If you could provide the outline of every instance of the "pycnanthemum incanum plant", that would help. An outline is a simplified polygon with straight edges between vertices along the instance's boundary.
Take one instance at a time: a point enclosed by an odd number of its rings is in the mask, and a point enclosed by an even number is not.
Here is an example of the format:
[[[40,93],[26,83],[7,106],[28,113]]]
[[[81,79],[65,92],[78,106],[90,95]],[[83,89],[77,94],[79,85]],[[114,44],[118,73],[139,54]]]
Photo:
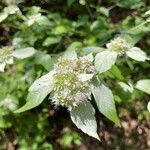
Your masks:
[[[101,113],[118,125],[120,125],[119,119],[118,119],[115,106],[113,95],[110,89],[103,84],[99,79],[98,74],[99,74],[108,70],[115,64],[118,55],[123,55],[125,54],[131,58],[135,60],[142,61],[149,59],[143,51],[136,47],[130,46],[124,38],[118,37],[106,45],[107,49],[104,50],[97,53],[94,60],[93,54],[91,53],[83,57],[77,57],[75,50],[69,50],[65,52],[63,56],[58,61],[54,66],[54,69],[47,74],[38,79],[33,83],[29,89],[29,93],[27,97],[27,102],[24,106],[14,112],[19,113],[28,110],[37,106],[50,94],[50,98],[52,99],[52,103],[56,106],[60,105],[68,108],[69,112],[70,112],[71,118],[74,124],[84,132],[93,137],[99,140],[99,137],[97,133],[97,125],[95,117],[95,112],[94,108],[90,102],[92,94],[98,108]]]
[[[62,58],[61,57],[55,65],[54,64],[54,69],[47,74],[38,79],[33,83],[29,89],[29,93],[27,98],[27,102],[24,106],[14,112],[18,113],[33,108],[39,105],[45,98],[50,92],[51,94],[52,103],[53,103],[57,106],[61,105],[67,107],[70,113],[72,121],[76,124],[76,126],[89,135],[95,138],[99,139],[97,132],[97,125],[95,117],[95,112],[94,107],[90,104],[91,94],[93,94],[96,103],[101,113],[102,113],[107,117],[113,121],[119,126],[119,120],[117,116],[116,110],[112,93],[105,85],[100,82],[96,74],[97,74],[95,70],[94,63],[94,59],[92,54],[82,57],[77,57],[76,51],[67,51]]]
[[[67,107],[70,113],[72,120],[76,126],[89,135],[99,140],[99,137],[97,133],[97,125],[95,117],[95,112],[94,108],[90,102],[92,94],[98,107],[98,108],[101,113],[118,125],[120,125],[119,119],[118,119],[115,106],[113,95],[110,89],[103,84],[99,79],[98,74],[106,71],[110,69],[115,62],[117,58],[117,56],[121,54],[121,55],[125,54],[135,60],[144,61],[148,59],[145,53],[137,47],[133,47],[127,43],[125,39],[118,37],[106,45],[107,49],[103,50],[96,54],[95,60],[92,53],[87,55],[83,57],[77,57],[75,50],[69,50],[65,52],[63,56],[58,61],[54,66],[54,69],[47,74],[38,79],[33,83],[29,89],[29,93],[27,97],[27,102],[24,106],[14,112],[18,113],[25,111],[35,107],[39,105],[47,96],[50,92],[51,94],[52,103],[56,106],[60,106],[59,105]]]

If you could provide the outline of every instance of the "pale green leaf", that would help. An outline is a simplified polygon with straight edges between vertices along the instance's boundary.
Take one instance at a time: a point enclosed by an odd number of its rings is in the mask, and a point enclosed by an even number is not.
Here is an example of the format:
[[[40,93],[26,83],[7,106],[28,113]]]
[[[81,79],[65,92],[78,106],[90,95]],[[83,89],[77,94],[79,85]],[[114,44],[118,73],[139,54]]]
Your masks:
[[[0,23],[5,20],[8,16],[8,14],[6,13],[0,13]]]
[[[76,49],[78,49],[82,47],[82,43],[78,41],[76,41],[72,42],[69,46],[68,44],[67,50]]]
[[[94,47],[86,47],[82,49],[82,50],[85,55],[91,53],[97,53],[107,50],[105,48],[93,46]]]
[[[6,64],[7,63],[3,62],[1,63],[0,61],[0,72],[4,72],[4,71]]]
[[[97,125],[95,117],[95,111],[93,107],[90,103],[90,102],[87,101],[86,103],[83,103],[76,107],[71,110],[70,115],[71,113],[71,118],[74,124],[85,133],[99,140],[100,140],[98,135],[97,132]]]
[[[146,12],[145,11],[145,15],[150,15],[150,10]]]
[[[51,72],[45,75],[38,79],[33,83],[29,89],[29,93],[27,97],[27,101],[26,104],[14,112],[17,113],[23,112],[25,111],[33,108],[37,106],[42,103],[42,102],[46,97],[53,89],[53,77],[54,71],[51,71]]]
[[[53,88],[53,76],[55,73],[55,71],[50,71],[48,74],[44,75],[38,79],[34,81],[34,82],[29,89],[29,91],[41,91],[39,90],[44,88],[47,89],[51,92]]]
[[[147,107],[147,108],[150,113],[150,102],[149,100]]]
[[[18,109],[19,110],[14,111],[14,113],[20,113],[31,109],[39,105],[40,103],[41,105],[41,103],[49,93],[49,91],[44,89],[40,89],[42,90],[39,92],[37,91],[33,92],[29,92],[28,96],[27,97],[27,101],[25,105]]]
[[[79,74],[78,77],[82,82],[84,82],[92,79],[94,75],[95,74]]]
[[[59,37],[48,37],[44,40],[43,45],[44,46],[49,46],[54,44],[59,43],[61,38]]]
[[[73,60],[77,58],[77,54],[75,50],[74,49],[70,49],[66,51],[65,52],[63,56],[63,58],[68,59],[72,59]]]
[[[112,51],[107,50],[102,52],[101,52],[96,55],[95,58],[95,67],[98,72],[99,70],[99,73],[102,73],[108,70],[115,64],[117,57],[117,53]]]
[[[34,55],[36,51],[33,47],[28,47],[26,48],[18,49],[14,51],[13,52],[13,56],[19,59],[22,59],[30,57]]]
[[[134,89],[133,88],[132,84],[130,83],[127,84],[123,82],[118,82],[118,83],[122,89],[126,92],[128,92],[132,93]]]
[[[36,64],[42,65],[47,71],[51,70],[53,66],[53,62],[51,56],[48,54],[46,54],[40,51],[38,51],[37,53],[36,51],[35,59],[34,59]]]
[[[115,123],[116,125],[120,126],[120,122],[118,117],[117,115],[114,99],[113,95],[110,89],[103,84],[101,84],[99,80],[98,81],[98,77],[93,83],[93,85],[91,86],[93,97],[94,95],[95,101],[100,112]]]
[[[150,79],[142,79],[144,80],[140,80],[137,82],[135,87],[140,90],[147,93],[148,94],[150,94]]]
[[[143,62],[147,60],[148,58],[145,52],[141,50],[141,49],[137,47],[134,47],[132,48],[125,53],[131,58],[137,61],[142,61]]]
[[[94,58],[92,53],[89,54],[84,56],[81,58],[88,60],[89,62],[93,62]]]
[[[104,7],[99,7],[97,8],[97,12],[98,12],[106,16],[107,18],[109,15],[109,9]]]

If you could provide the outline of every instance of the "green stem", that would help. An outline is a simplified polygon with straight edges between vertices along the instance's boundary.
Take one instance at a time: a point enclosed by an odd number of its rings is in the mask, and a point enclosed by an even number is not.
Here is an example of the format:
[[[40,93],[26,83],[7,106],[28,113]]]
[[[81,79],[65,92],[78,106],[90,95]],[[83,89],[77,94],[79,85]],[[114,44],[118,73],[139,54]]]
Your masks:
[[[135,30],[141,27],[147,23],[147,21],[144,22],[128,30],[128,32],[134,31]]]

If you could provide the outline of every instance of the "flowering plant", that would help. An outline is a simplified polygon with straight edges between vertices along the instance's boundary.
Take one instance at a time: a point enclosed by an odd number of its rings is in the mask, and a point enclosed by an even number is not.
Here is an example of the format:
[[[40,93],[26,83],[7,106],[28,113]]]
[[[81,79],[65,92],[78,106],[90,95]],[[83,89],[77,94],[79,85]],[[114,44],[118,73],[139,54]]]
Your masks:
[[[94,108],[90,102],[91,100],[91,95],[93,95],[98,108],[101,113],[111,120],[117,125],[120,126],[119,118],[118,118],[115,106],[113,95],[111,91],[99,78],[99,74],[108,70],[114,65],[118,55],[126,54],[130,57],[136,60],[143,61],[148,59],[146,55],[143,51],[138,48],[129,46],[125,39],[118,37],[106,45],[107,49],[100,52],[96,54],[95,59],[92,53],[78,58],[76,51],[71,49],[65,52],[63,56],[59,58],[57,63],[54,65],[53,69],[49,73],[44,75],[33,83],[29,89],[29,93],[27,98],[27,102],[24,106],[14,112],[19,113],[28,110],[37,106],[46,98],[48,94],[51,94],[50,98],[55,106],[59,106],[59,105],[67,107],[70,113],[72,120],[76,126],[89,135],[99,140],[97,132],[97,125],[95,117],[95,112]]]
[[[28,47],[23,49],[19,49],[13,50],[13,47],[11,47],[5,46],[7,47],[2,47],[0,50],[0,72],[4,72],[4,71],[6,64],[13,64],[14,60],[14,57],[20,59],[22,59],[30,57],[35,54],[35,49],[31,47]]]

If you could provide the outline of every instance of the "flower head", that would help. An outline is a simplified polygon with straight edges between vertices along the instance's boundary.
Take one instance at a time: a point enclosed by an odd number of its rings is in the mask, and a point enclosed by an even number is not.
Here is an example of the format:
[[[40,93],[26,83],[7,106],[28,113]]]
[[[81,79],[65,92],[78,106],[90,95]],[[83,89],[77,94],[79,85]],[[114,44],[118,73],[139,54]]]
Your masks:
[[[130,48],[130,46],[124,38],[118,37],[112,40],[111,41],[110,43],[106,44],[106,47],[110,50],[118,52],[120,54],[122,54]]]
[[[52,100],[55,105],[60,105],[68,107],[70,109],[73,107],[77,106],[81,103],[87,101],[90,96],[91,92],[90,91],[90,81],[92,78],[94,74],[94,67],[91,61],[83,57],[78,58],[73,60],[69,59],[60,59],[57,64],[56,64],[54,69],[55,71],[54,78],[53,83],[54,81],[54,89],[53,96]]]
[[[3,72],[6,65],[7,64],[13,64],[13,57],[12,53],[13,53],[12,47],[11,47],[5,46],[7,47],[2,47],[0,50],[0,71],[2,71]]]

